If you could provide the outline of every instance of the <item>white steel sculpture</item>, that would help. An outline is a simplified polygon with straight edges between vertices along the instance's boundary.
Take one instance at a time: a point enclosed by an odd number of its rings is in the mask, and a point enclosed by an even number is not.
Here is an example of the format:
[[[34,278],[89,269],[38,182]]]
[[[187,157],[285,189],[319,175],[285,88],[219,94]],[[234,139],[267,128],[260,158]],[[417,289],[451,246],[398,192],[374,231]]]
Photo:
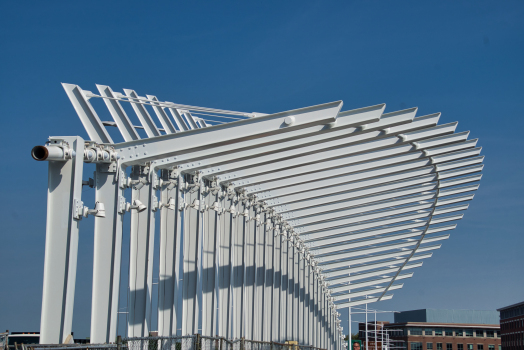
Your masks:
[[[45,146],[36,146],[31,153],[36,160],[49,160],[49,179],[41,337],[41,343],[62,343],[71,332],[79,229],[82,217],[95,216],[91,343],[113,342],[116,337],[120,282],[123,217],[127,211],[131,215],[128,311],[128,336],[145,337],[151,329],[154,245],[159,243],[158,330],[161,336],[197,334],[268,341],[292,340],[326,349],[340,349],[345,346],[337,310],[392,298],[391,291],[404,286],[397,282],[413,275],[409,270],[421,266],[450,234],[441,233],[455,228],[453,221],[461,219],[481,179],[482,161],[476,139],[467,140],[469,132],[455,133],[457,122],[437,126],[440,114],[415,117],[416,108],[383,114],[385,104],[341,112],[341,101],[274,114],[244,113],[161,102],[154,96],[141,97],[132,90],[116,93],[108,86],[97,85],[99,95],[75,85],[63,85],[91,140],[74,137],[50,137]],[[114,121],[101,121],[89,100],[95,98],[103,99]],[[92,210],[85,206],[80,195],[83,183],[95,187],[96,201]],[[97,163],[93,181],[82,181],[84,163]],[[105,126],[116,126],[125,142],[114,144]],[[141,125],[133,125],[121,104],[130,103]],[[160,242],[154,241],[156,227],[160,228]],[[126,189],[131,189],[131,200],[126,199]],[[141,138],[137,129],[142,129],[147,137]]]

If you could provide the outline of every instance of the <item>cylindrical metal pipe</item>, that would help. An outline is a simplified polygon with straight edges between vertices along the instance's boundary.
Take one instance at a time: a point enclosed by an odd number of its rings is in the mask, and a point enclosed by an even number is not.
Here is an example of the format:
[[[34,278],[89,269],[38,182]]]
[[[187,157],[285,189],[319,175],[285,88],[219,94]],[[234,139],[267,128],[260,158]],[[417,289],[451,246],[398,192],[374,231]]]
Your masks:
[[[36,146],[32,149],[31,154],[34,159],[38,161],[66,161],[64,155],[64,151],[61,147],[53,146]]]

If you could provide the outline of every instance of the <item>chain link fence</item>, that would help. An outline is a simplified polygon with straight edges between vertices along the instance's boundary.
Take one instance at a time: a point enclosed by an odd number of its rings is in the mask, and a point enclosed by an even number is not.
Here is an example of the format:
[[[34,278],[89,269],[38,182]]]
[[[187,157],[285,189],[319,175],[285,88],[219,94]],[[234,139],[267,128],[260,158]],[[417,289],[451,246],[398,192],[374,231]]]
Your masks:
[[[132,338],[128,338],[124,339],[122,345],[125,346],[125,350],[197,350],[197,336],[184,336],[180,337],[154,337]]]
[[[219,337],[209,337],[198,334],[193,336],[173,337],[156,337],[130,338],[124,339],[123,344],[128,350],[325,350],[307,345],[300,345],[295,342],[286,343],[268,342],[256,341],[243,339],[229,340]]]
[[[170,337],[152,337],[126,338],[114,344],[73,344],[61,345],[57,344],[20,346],[17,350],[53,350],[57,349],[70,350],[79,350],[83,349],[88,350],[326,350],[306,345],[300,345],[295,342],[284,343],[256,341],[243,339],[229,340],[224,338],[203,336],[198,334],[190,336]]]

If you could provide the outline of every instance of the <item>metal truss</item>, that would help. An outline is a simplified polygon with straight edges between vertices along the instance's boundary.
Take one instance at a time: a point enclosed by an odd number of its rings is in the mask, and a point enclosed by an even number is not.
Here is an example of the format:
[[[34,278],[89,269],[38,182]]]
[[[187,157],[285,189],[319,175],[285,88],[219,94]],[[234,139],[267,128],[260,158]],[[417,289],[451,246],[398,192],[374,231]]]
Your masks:
[[[49,185],[41,333],[41,343],[61,343],[71,332],[79,227],[82,217],[95,216],[91,343],[111,342],[116,339],[124,213],[131,212],[128,311],[128,336],[143,337],[151,330],[154,246],[159,245],[158,326],[159,336],[198,334],[265,341],[292,341],[335,350],[345,347],[337,309],[391,299],[391,291],[404,287],[399,281],[413,276],[411,269],[418,268],[449,235],[443,231],[453,230],[479,185],[483,160],[476,139],[468,140],[469,132],[455,132],[458,123],[438,124],[440,113],[417,117],[415,108],[384,114],[384,104],[344,112],[340,101],[273,114],[238,112],[164,102],[151,95],[141,97],[134,91],[114,92],[109,86],[97,85],[99,95],[70,84],[62,84],[91,140],[85,141],[79,137],[51,137],[45,145],[33,148],[33,158],[49,161]],[[96,202],[90,210],[81,199],[82,184],[95,188]],[[101,121],[90,100],[102,99],[113,121]],[[96,163],[95,179],[82,181],[84,163]],[[106,127],[116,127],[123,141],[115,144]],[[138,123],[134,125],[127,113],[132,110]],[[160,228],[160,242],[155,242],[155,229]]]

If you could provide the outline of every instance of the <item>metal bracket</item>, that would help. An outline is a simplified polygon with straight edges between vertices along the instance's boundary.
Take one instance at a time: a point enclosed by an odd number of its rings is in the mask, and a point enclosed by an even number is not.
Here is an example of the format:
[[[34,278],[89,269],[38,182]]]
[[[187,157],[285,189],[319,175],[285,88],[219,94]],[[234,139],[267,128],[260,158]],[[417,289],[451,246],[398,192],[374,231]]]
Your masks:
[[[126,210],[126,201],[124,196],[119,196],[119,202],[118,211],[120,214],[124,214]]]
[[[154,195],[153,194],[152,205],[152,211],[155,212],[158,210],[159,206],[158,198]]]
[[[74,199],[73,208],[73,218],[77,220],[81,220],[83,216],[83,213],[84,205],[82,201],[77,199]]]

